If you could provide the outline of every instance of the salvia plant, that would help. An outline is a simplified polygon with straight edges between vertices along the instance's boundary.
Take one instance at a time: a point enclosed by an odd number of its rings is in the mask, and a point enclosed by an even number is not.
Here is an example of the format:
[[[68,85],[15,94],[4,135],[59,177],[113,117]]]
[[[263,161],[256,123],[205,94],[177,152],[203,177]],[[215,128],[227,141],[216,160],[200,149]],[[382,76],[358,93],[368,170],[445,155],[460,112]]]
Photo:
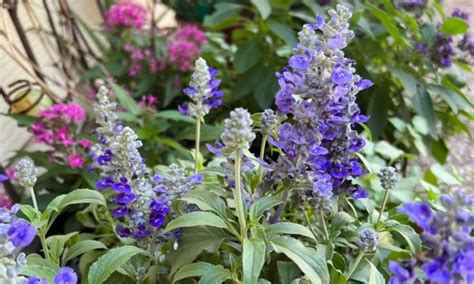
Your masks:
[[[356,73],[356,63],[343,52],[355,35],[350,29],[351,10],[342,5],[328,11],[329,18],[319,15],[314,22],[304,25],[292,50],[286,67],[276,73],[279,89],[275,99],[276,110],[269,109],[254,115],[242,107],[234,108],[223,122],[224,129],[217,141],[206,145],[211,155],[201,155],[201,126],[207,115],[223,103],[216,72],[202,57],[196,60],[189,86],[183,90],[189,101],[179,106],[180,118],[195,123],[195,147],[190,151],[193,160],[176,159],[169,165],[150,166],[140,151],[143,145],[135,131],[124,123],[115,99],[124,101],[115,84],[100,86],[94,108],[96,142],[91,147],[90,156],[93,161],[88,170],[98,174],[94,190],[78,189],[56,197],[46,206],[37,200],[37,170],[29,160],[21,160],[16,167],[15,180],[31,197],[31,205],[18,205],[0,210],[0,280],[10,283],[111,283],[117,281],[130,283],[387,283],[471,283],[474,279],[472,260],[474,253],[472,233],[474,218],[472,211],[474,197],[466,191],[457,190],[442,196],[432,204],[416,201],[397,206],[390,202],[391,196],[403,186],[396,165],[388,165],[374,172],[361,153],[366,141],[360,130],[369,117],[362,114],[356,101],[358,95],[374,84]],[[109,20],[110,28],[126,26],[141,30],[141,11],[123,1],[121,8],[130,17]],[[57,234],[57,218],[70,206],[81,207],[76,216],[82,226],[80,230],[73,226],[64,234]],[[378,190],[383,192],[383,200],[376,201],[374,188],[367,186],[363,179],[367,174],[378,177]],[[20,250],[29,246],[36,237],[39,241],[37,253],[26,254]]]

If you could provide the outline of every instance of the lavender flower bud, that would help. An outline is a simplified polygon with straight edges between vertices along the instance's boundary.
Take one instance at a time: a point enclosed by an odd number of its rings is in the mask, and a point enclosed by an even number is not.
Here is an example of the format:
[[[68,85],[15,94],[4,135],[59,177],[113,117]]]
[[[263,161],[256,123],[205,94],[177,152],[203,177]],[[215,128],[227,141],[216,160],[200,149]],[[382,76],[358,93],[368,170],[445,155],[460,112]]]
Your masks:
[[[374,229],[370,228],[363,228],[358,231],[359,238],[360,238],[357,244],[359,245],[360,249],[364,250],[365,251],[370,252],[375,250],[379,242],[379,235]]]
[[[221,139],[225,146],[227,150],[232,151],[248,149],[250,148],[250,143],[255,139],[255,135],[252,131],[252,120],[250,114],[246,109],[241,108],[237,108],[229,113],[231,118],[225,119],[224,123],[225,129],[222,135],[221,134]]]
[[[182,91],[193,101],[179,106],[180,113],[198,118],[204,117],[212,108],[216,108],[222,104],[222,99],[223,93],[217,89],[221,81],[213,77],[217,74],[217,70],[209,67],[203,58],[198,58],[195,63],[195,69],[190,82],[189,86]]]
[[[377,175],[380,180],[382,186],[385,190],[394,189],[397,185],[400,180],[400,178],[398,174],[396,169],[393,167],[386,167],[382,169],[381,169],[379,173]]]
[[[275,127],[278,121],[277,117],[272,109],[266,109],[262,114],[261,119],[260,117],[259,125],[261,130],[264,135],[272,135],[274,132]]]
[[[16,169],[15,177],[18,181],[21,186],[25,188],[32,188],[35,184],[37,180],[36,173],[37,175],[37,171],[36,169],[31,161],[26,159],[23,159],[18,162]]]

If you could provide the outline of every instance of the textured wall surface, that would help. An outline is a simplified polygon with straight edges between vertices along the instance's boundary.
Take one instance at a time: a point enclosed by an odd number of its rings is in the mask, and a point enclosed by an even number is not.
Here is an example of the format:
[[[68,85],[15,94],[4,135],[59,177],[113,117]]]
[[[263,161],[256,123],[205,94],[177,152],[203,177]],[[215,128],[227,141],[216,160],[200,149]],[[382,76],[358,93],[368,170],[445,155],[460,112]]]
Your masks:
[[[52,65],[58,58],[54,41],[44,40],[49,48],[44,48],[37,32],[32,29],[39,26],[43,29],[50,31],[44,7],[41,0],[30,0],[28,1],[20,1],[18,12],[18,16],[25,30],[27,30],[27,35],[40,66],[44,73],[52,77],[62,79],[60,75]],[[0,162],[3,162],[13,155],[15,151],[24,147],[30,150],[39,149],[36,145],[29,143],[30,137],[25,128],[19,128],[14,120],[0,115]],[[77,14],[93,28],[97,29],[100,25],[102,20],[95,0],[67,0],[72,11]],[[0,86],[4,88],[11,83],[19,79],[30,79],[31,77],[10,58],[4,51],[0,50]],[[21,48],[21,44],[12,24],[9,16],[5,10],[0,9],[0,30],[3,32],[9,32],[15,45]],[[174,14],[171,10],[166,15],[159,24],[159,26],[166,27],[175,25]],[[0,113],[5,113],[8,108],[4,100],[0,96]],[[54,0],[48,0],[52,11],[56,11],[58,1]],[[54,86],[49,86],[60,95],[65,95],[65,91],[60,88],[54,88]],[[0,36],[0,45],[5,46],[8,44],[6,37]],[[165,10],[163,6],[158,5],[156,14],[158,15]],[[150,0],[135,0],[146,5],[150,5]],[[32,12],[31,14],[23,2],[28,2]],[[31,18],[32,13],[37,16],[38,22]],[[54,20],[58,22],[58,17],[53,13]]]

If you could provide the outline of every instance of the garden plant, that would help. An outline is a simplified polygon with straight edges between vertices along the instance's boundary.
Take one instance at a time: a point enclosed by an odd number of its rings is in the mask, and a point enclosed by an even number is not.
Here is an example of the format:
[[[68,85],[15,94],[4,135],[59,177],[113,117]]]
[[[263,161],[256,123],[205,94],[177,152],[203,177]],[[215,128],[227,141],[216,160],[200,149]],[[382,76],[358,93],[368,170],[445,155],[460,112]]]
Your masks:
[[[439,25],[430,23],[441,10],[437,3],[433,8],[416,3],[356,1],[325,8],[310,1],[252,1],[252,9],[244,4],[221,4],[204,21],[204,26],[218,31],[232,26],[231,36],[237,47],[223,41],[223,37],[190,25],[162,35],[144,33],[147,10],[132,1],[121,1],[109,7],[104,24],[111,44],[106,65],[86,73],[83,78],[96,79],[91,113],[75,102],[59,103],[40,110],[37,117],[13,116],[33,134],[35,140],[47,147],[45,152],[17,155],[0,181],[18,188],[21,202],[6,202],[0,206],[0,283],[210,283],[284,283],[474,283],[474,194],[460,187],[462,179],[437,165],[422,173],[409,169],[407,159],[430,150],[439,163],[445,163],[447,152],[443,139],[451,131],[467,131],[461,119],[472,119],[472,104],[461,91],[465,84],[457,72],[469,71],[474,44],[466,33],[465,15],[458,11]],[[458,47],[451,46],[452,36],[460,35]],[[221,46],[204,46],[212,38]],[[414,18],[419,12],[430,17]],[[407,29],[402,35],[398,25]],[[212,55],[221,48],[220,57]],[[290,13],[280,13],[291,6]]]

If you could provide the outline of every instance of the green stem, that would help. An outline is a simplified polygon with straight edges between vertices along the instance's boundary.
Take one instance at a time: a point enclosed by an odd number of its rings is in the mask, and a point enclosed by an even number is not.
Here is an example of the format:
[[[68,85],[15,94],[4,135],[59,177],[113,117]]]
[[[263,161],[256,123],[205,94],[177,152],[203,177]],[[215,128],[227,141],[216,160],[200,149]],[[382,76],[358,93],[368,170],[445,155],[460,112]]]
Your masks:
[[[201,117],[197,117],[196,120],[196,128],[195,147],[195,173],[199,172],[198,171],[199,163],[199,155],[200,141],[201,123]]]
[[[50,259],[50,255],[48,247],[46,243],[46,239],[44,234],[42,233],[38,233],[43,250],[43,252],[45,256],[45,258],[49,260]]]
[[[240,166],[241,168],[241,153],[239,148],[236,152],[235,163],[235,171],[234,175],[235,187],[233,191],[236,205],[236,208],[240,225],[242,239],[246,237],[246,219],[244,209],[244,205],[242,196],[241,181]]]
[[[311,223],[308,215],[306,211],[307,210],[303,210],[305,217],[306,220],[309,228],[316,240],[317,238],[318,240],[318,234],[315,232],[313,227]]]
[[[325,236],[325,240],[328,241],[330,240],[329,233],[326,225],[324,213],[322,209],[320,210],[319,211],[321,219],[321,224],[322,222],[323,229]]]
[[[260,160],[263,161],[265,152],[266,143],[267,139],[267,135],[264,135],[262,139],[260,150]],[[260,165],[259,172],[259,181],[261,182],[263,175],[263,167],[264,166]]]
[[[358,255],[352,266],[351,266],[346,278],[346,280],[349,280],[352,275],[362,259],[364,255],[364,251],[362,250],[361,250]]]
[[[30,187],[29,189],[33,204],[34,208],[38,211],[39,211],[37,202],[35,194],[33,187]]]
[[[388,200],[389,194],[389,190],[387,189],[386,188],[385,192],[382,205],[380,213],[377,220],[377,223],[380,222],[382,216],[385,209],[386,204]]]

